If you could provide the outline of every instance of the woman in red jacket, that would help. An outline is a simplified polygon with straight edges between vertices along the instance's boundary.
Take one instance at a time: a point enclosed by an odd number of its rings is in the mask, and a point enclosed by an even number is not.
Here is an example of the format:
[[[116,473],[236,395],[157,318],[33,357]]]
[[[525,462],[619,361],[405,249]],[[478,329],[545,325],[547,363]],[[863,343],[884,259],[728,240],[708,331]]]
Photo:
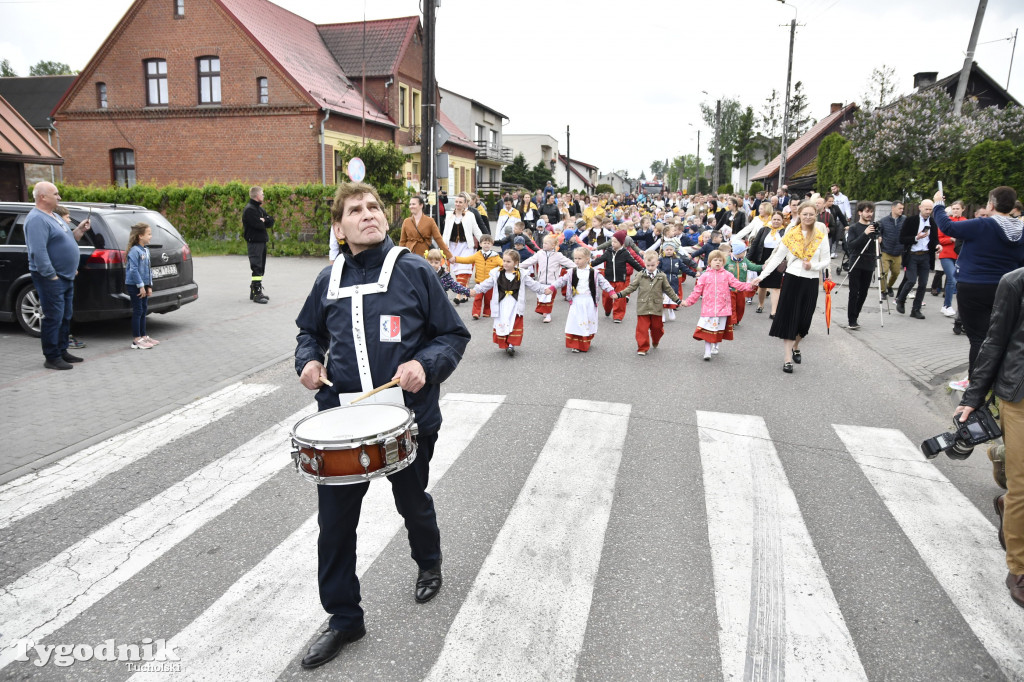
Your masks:
[[[956,289],[956,262],[957,256],[954,239],[944,234],[941,229],[938,231],[939,245],[938,262],[942,268],[941,272],[937,272],[932,283],[932,293],[937,296],[942,285],[943,275],[945,275],[944,302],[940,310],[946,317],[956,317],[956,312],[952,306],[953,297]],[[964,205],[963,201],[958,200],[949,206],[948,214],[951,221],[962,221],[966,219],[962,216]]]

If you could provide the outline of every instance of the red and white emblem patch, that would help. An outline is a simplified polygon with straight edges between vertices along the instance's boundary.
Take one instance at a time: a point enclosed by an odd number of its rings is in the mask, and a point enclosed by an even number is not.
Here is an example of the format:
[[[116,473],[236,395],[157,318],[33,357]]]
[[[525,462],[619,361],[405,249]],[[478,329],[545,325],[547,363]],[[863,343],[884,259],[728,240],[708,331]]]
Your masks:
[[[380,318],[380,342],[389,342],[387,343],[402,342],[401,333],[400,316],[392,316],[382,315]]]

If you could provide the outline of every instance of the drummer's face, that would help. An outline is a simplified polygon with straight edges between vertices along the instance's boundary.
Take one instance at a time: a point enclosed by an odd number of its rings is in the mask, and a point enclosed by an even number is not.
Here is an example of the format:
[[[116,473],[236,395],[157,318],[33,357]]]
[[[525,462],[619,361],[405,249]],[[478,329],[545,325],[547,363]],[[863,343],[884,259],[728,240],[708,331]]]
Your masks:
[[[346,200],[341,221],[332,225],[336,236],[339,240],[344,239],[349,246],[353,255],[381,243],[386,236],[387,222],[382,208],[372,194],[366,194],[359,196],[351,197]]]

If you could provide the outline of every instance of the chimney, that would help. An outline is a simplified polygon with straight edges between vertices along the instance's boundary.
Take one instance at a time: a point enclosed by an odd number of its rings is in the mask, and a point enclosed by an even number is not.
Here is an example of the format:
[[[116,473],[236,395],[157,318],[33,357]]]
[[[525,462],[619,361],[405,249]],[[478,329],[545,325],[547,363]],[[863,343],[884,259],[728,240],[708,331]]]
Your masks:
[[[830,114],[834,114],[842,109],[844,105],[841,103],[832,103],[830,106]]]
[[[914,75],[914,88],[920,90],[936,84],[938,72],[919,72]]]

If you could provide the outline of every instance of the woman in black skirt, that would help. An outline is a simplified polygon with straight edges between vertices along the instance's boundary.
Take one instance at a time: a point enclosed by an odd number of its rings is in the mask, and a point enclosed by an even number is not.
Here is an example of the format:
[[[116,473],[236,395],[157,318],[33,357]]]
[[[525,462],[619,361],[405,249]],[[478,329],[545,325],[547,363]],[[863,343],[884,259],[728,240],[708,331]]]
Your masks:
[[[830,255],[828,235],[824,225],[817,221],[817,211],[814,203],[809,201],[801,204],[798,210],[799,223],[788,230],[763,267],[762,273],[771,273],[785,259],[786,267],[779,294],[779,303],[770,331],[770,335],[784,340],[785,352],[784,372],[793,373],[793,363],[800,364],[803,359],[799,347],[801,341],[808,334],[816,306],[821,271],[830,265]],[[754,283],[761,284],[761,277]]]

